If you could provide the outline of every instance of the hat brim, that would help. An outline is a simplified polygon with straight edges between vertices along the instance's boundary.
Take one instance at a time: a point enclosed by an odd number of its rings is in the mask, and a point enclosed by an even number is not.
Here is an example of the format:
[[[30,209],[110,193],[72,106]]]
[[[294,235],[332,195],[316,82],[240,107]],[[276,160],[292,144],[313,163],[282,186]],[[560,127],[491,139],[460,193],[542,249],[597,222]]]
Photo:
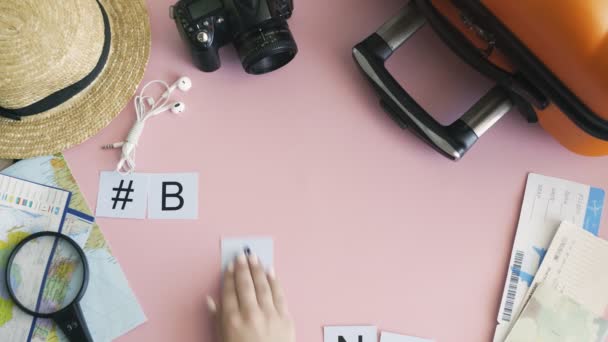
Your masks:
[[[66,102],[57,107],[42,113],[16,121],[0,117],[0,159],[21,159],[56,153],[83,142],[97,133],[111,122],[121,111],[135,92],[142,79],[148,61],[151,45],[151,37],[148,13],[143,0],[100,0],[108,15],[112,34],[110,55],[104,69],[90,86]]]

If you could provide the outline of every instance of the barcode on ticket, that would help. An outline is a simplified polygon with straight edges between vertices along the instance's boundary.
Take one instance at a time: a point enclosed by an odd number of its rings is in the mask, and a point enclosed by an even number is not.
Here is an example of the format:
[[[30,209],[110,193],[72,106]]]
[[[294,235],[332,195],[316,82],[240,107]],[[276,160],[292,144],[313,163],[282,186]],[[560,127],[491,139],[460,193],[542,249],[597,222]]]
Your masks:
[[[507,294],[504,305],[502,320],[508,322],[512,321],[513,309],[517,293],[519,282],[520,277],[520,273],[523,263],[525,253],[521,250],[517,250],[515,254],[514,260],[512,268],[510,272],[510,276]]]

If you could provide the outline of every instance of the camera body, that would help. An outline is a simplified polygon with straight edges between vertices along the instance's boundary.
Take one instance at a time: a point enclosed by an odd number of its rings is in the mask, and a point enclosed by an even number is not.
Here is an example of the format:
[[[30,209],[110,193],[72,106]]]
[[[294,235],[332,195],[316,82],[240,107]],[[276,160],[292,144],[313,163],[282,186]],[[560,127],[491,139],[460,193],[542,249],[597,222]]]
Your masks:
[[[201,71],[210,72],[217,70],[221,65],[219,54],[219,48],[233,42],[245,70],[251,74],[263,74],[277,69],[289,63],[296,56],[298,49],[287,23],[293,12],[293,0],[182,0],[171,7],[171,16],[175,21],[180,35],[190,48],[194,63]]]

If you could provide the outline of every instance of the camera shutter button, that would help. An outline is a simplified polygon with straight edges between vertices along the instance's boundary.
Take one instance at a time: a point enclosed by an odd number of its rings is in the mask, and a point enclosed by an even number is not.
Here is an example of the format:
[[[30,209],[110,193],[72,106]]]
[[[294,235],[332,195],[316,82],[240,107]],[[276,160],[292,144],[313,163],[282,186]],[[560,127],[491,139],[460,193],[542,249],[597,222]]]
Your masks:
[[[208,31],[207,30],[203,30],[198,33],[197,36],[196,35],[198,41],[204,44],[208,44],[210,41],[210,35]]]

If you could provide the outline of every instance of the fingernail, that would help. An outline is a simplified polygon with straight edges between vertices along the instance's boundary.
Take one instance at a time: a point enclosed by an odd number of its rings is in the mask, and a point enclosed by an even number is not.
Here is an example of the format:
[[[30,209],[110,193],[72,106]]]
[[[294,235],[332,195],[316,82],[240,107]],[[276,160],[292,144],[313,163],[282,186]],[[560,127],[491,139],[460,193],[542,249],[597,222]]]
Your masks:
[[[253,254],[252,253],[249,257],[249,261],[251,264],[252,265],[258,265],[259,261],[259,259],[257,255]]]
[[[217,306],[214,300],[211,296],[207,296],[206,300],[207,302],[207,306],[210,313],[216,313],[217,311]]]
[[[274,267],[270,267],[268,271],[268,276],[273,279],[276,278],[276,275]]]
[[[234,262],[232,261],[228,264],[227,268],[228,272],[233,272],[234,270]]]
[[[243,253],[245,252],[241,252],[238,256],[237,258],[237,262],[242,265],[243,265],[247,263],[247,259],[245,254]]]

